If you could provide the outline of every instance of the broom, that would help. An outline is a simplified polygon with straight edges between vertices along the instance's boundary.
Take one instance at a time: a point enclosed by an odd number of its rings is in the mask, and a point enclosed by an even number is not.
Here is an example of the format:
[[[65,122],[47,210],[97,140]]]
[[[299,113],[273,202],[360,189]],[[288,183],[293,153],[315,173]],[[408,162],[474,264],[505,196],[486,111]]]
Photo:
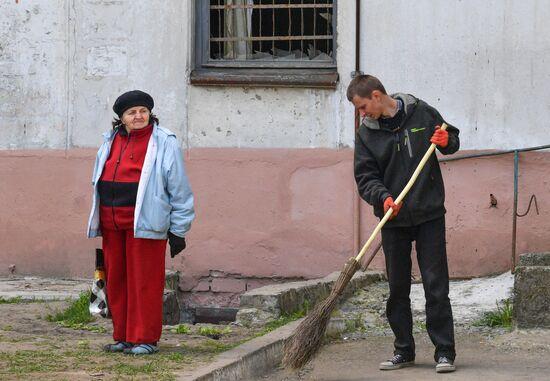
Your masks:
[[[298,369],[304,366],[314,356],[321,346],[324,335],[333,310],[335,309],[338,299],[359,267],[362,258],[368,249],[378,233],[388,220],[393,212],[391,207],[385,214],[374,230],[369,238],[357,256],[349,259],[346,263],[340,275],[334,284],[330,294],[325,300],[317,304],[313,310],[308,315],[300,324],[292,335],[286,341],[283,349],[284,353],[282,362],[284,366],[294,369]],[[400,204],[411,188],[428,160],[435,150],[436,144],[432,143],[415,170],[413,174],[403,190],[395,200],[395,204]],[[378,250],[375,250],[367,261],[363,268],[368,266],[376,254]],[[444,122],[440,128],[445,131],[447,126]]]

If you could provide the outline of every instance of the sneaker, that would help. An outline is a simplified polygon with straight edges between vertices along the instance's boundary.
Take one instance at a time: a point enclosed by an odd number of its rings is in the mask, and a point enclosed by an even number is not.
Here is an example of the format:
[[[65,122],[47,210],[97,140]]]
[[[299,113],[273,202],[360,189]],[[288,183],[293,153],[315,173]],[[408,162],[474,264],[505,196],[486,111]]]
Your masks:
[[[113,344],[108,344],[103,347],[103,351],[108,352],[114,353],[119,352],[123,352],[125,349],[130,348],[134,345],[128,342],[117,342]]]
[[[159,349],[157,345],[151,344],[137,344],[132,347],[123,350],[124,355],[125,354],[138,355],[148,355],[153,354],[159,352]]]
[[[397,354],[387,361],[380,363],[379,368],[381,370],[393,370],[411,366],[415,365],[414,364],[414,360],[411,360],[406,358],[401,354]]]
[[[457,369],[456,368],[453,361],[446,357],[442,356],[443,357],[439,357],[436,367],[436,372],[439,373],[444,373],[453,372]]]

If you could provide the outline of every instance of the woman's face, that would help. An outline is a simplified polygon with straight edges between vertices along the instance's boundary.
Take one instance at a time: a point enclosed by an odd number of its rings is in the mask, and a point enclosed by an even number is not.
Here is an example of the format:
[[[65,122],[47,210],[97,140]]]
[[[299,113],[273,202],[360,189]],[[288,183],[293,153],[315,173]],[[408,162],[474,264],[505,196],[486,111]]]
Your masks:
[[[140,129],[146,127],[149,123],[150,112],[147,107],[141,106],[138,106],[127,109],[122,115],[121,120],[125,127],[128,132],[132,130]]]

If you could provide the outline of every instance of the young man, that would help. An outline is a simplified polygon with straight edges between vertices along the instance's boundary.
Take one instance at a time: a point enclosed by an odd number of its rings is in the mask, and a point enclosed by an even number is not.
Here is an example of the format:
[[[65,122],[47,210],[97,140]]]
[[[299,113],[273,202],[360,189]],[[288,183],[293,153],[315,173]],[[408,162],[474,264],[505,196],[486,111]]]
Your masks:
[[[364,200],[373,206],[375,216],[381,218],[389,208],[393,208],[392,216],[381,231],[390,291],[386,311],[388,320],[395,336],[394,355],[391,359],[380,364],[380,370],[391,370],[413,365],[415,357],[415,345],[412,333],[412,316],[409,297],[411,284],[411,255],[412,241],[415,241],[418,261],[426,297],[427,331],[435,347],[436,372],[454,372],[455,350],[453,320],[449,297],[449,279],[446,254],[445,229],[444,187],[441,172],[436,155],[432,155],[405,199],[398,206],[393,202],[405,186],[431,143],[435,143],[442,154],[452,154],[459,149],[459,130],[449,125],[446,132],[439,127],[445,122],[438,111],[423,101],[407,94],[388,95],[382,83],[375,77],[368,75],[359,75],[352,80],[347,90],[347,96],[364,119],[356,135],[354,165],[355,176],[359,193]]]

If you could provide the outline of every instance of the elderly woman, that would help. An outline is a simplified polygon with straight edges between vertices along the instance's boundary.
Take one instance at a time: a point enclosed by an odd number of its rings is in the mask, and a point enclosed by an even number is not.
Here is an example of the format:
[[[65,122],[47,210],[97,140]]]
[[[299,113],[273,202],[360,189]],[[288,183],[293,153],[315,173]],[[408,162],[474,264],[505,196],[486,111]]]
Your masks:
[[[161,335],[166,243],[168,238],[172,258],[186,247],[185,235],[189,230],[194,217],[193,197],[185,172],[182,154],[178,141],[172,132],[160,126],[157,118],[152,112],[154,101],[150,95],[137,89],[120,95],[112,107],[118,117],[113,121],[113,130],[104,134],[104,141],[97,154],[92,180],[93,190],[93,203],[88,225],[88,238],[102,236],[105,262],[108,305],[112,318],[114,343],[104,346],[105,351],[140,355],[158,352],[157,344]]]

